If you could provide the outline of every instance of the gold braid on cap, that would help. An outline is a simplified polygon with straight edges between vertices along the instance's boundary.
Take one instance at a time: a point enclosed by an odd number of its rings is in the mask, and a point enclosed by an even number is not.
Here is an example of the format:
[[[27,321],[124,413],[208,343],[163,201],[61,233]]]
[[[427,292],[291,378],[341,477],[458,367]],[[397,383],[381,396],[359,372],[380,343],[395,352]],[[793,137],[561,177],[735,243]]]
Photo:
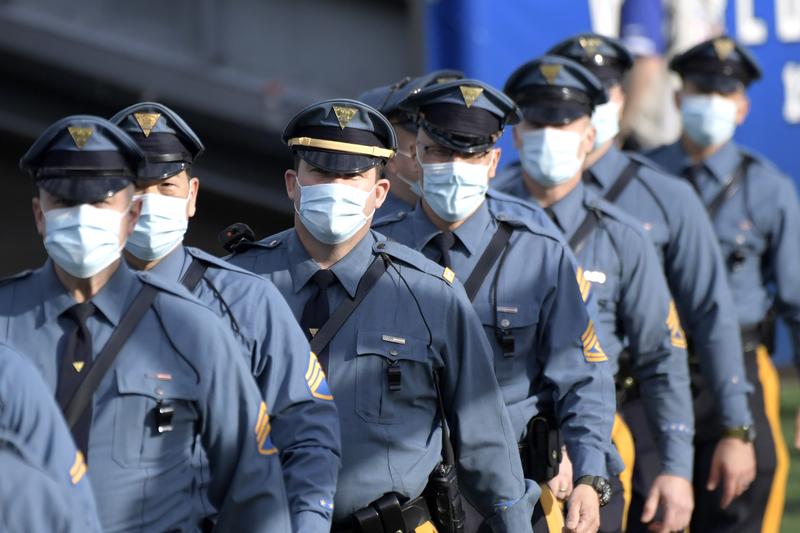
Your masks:
[[[305,137],[290,138],[287,143],[289,147],[307,147],[346,153],[370,156],[391,159],[395,154],[395,150],[377,147],[351,143]]]

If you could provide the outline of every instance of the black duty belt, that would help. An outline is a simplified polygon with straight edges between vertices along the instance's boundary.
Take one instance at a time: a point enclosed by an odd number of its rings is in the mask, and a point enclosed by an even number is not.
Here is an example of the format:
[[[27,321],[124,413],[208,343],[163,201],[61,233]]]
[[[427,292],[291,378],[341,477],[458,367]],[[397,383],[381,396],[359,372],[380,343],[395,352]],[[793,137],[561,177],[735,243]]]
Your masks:
[[[413,533],[416,528],[431,521],[431,515],[425,499],[421,496],[399,506],[396,494],[390,493],[372,503],[368,506],[355,512],[348,518],[333,526],[331,533]]]

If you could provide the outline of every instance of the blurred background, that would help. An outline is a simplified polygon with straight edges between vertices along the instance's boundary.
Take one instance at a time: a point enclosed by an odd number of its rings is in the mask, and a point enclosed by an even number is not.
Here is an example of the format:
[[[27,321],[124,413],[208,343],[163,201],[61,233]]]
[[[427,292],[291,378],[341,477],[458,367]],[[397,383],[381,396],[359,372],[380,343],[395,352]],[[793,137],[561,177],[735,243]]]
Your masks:
[[[752,49],[766,74],[750,91],[754,110],[736,139],[769,157],[795,181],[800,175],[800,0],[197,0],[138,0],[132,3],[107,0],[0,0],[0,172],[6,185],[0,199],[0,245],[6,250],[0,263],[0,276],[39,265],[46,256],[32,223],[30,181],[17,170],[17,162],[33,140],[48,124],[65,115],[84,113],[108,116],[137,101],[156,100],[176,109],[200,135],[208,150],[194,168],[202,187],[198,214],[190,227],[188,242],[221,255],[215,235],[233,221],[247,222],[260,237],[290,225],[292,208],[285,199],[282,176],[291,156],[279,140],[284,125],[293,114],[314,101],[332,97],[354,97],[366,89],[437,68],[455,68],[500,87],[512,70],[572,34],[590,30],[622,38],[638,59],[629,79],[629,105],[622,123],[626,146],[650,147],[675,140],[680,126],[671,96],[677,81],[666,72],[670,56],[712,36],[728,33]],[[785,408],[788,416],[800,401],[800,391],[790,384]],[[799,512],[800,485],[795,485],[786,510]],[[781,341],[777,360],[785,365],[792,361],[787,342]],[[787,517],[784,531],[800,531],[800,522]],[[517,157],[505,138],[504,163]]]

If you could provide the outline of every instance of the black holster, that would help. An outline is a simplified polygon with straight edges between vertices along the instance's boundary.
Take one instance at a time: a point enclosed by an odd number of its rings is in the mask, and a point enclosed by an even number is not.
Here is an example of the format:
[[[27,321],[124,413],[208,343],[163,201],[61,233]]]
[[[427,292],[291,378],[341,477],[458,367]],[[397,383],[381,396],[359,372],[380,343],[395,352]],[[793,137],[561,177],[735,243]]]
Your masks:
[[[465,514],[462,504],[458,482],[456,469],[454,465],[439,463],[431,474],[427,485],[423,493],[429,508],[433,522],[440,533],[460,533],[464,531]]]
[[[617,408],[619,410],[627,403],[639,398],[639,388],[633,374],[632,362],[630,354],[627,350],[623,350],[618,359],[618,370],[615,381]]]
[[[529,421],[527,431],[527,436],[524,442],[520,444],[521,459],[526,477],[540,483],[544,483],[558,475],[562,455],[563,437],[557,423],[546,416],[540,414]]]

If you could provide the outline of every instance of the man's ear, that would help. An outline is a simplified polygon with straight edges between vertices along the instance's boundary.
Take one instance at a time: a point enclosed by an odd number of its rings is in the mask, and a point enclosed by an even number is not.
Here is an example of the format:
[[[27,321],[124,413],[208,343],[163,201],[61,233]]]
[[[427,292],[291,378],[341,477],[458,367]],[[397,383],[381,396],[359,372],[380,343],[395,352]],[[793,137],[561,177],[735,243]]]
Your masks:
[[[192,177],[189,181],[189,200],[187,206],[187,214],[188,218],[192,218],[195,215],[196,211],[197,200],[199,191],[200,183],[199,179],[196,177]]]
[[[39,235],[43,237],[45,234],[45,225],[44,212],[42,207],[41,202],[39,197],[32,197],[32,208],[35,221],[36,228]]]
[[[514,146],[517,150],[521,149],[522,145],[521,134],[519,126],[512,126],[512,137]]]
[[[744,122],[749,114],[750,106],[750,100],[748,96],[743,93],[738,96],[736,100],[737,109],[736,120],[736,125],[741,126]]]
[[[590,121],[590,125],[582,142],[581,149],[584,155],[588,155],[593,151],[594,147],[594,143],[596,136],[596,130]]]
[[[498,147],[494,147],[492,151],[492,159],[489,170],[488,174],[489,180],[495,177],[496,173],[502,153],[502,149]]]
[[[127,213],[127,219],[126,238],[130,236],[133,232],[135,228],[136,224],[141,213],[142,206],[142,202],[141,198],[136,200],[133,200]]]
[[[289,199],[294,202],[299,199],[298,189],[297,184],[297,172],[293,169],[287,169],[284,175],[286,192]]]
[[[673,96],[674,104],[676,108],[676,109],[680,110],[681,106],[681,103],[683,95],[682,91],[678,90],[674,92]]]

